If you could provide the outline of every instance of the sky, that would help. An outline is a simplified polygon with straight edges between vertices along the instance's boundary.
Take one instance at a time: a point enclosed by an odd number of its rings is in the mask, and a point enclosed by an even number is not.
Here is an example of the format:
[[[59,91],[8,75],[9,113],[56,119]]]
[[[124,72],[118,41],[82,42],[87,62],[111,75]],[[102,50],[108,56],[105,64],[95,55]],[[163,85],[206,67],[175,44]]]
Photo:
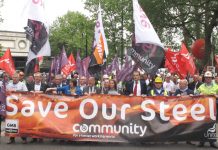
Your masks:
[[[26,20],[22,17],[24,12],[25,4],[26,4],[28,0],[6,0],[4,1],[4,5],[1,9],[0,7],[1,16],[3,17],[3,23],[0,23],[0,30],[13,31],[17,31],[21,32],[24,31],[23,27],[27,24],[27,20]],[[63,16],[65,14],[69,11],[78,11],[86,15],[88,15],[88,11],[84,9],[84,0],[45,0],[45,9],[48,20],[48,23],[51,25],[53,21],[57,19],[57,17]]]

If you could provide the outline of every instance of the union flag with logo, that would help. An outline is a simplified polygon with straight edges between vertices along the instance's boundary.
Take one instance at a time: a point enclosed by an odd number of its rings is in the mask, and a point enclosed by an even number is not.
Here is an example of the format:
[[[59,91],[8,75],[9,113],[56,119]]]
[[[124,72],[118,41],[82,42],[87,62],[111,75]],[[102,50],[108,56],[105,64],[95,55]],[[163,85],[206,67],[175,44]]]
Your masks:
[[[11,55],[10,49],[8,48],[4,54],[0,59],[0,68],[10,75],[11,77],[15,72],[16,71],[15,68],[13,59]]]
[[[98,17],[95,27],[95,33],[93,47],[93,53],[92,53],[90,61],[88,70],[90,74],[95,74],[96,72],[100,72],[101,68],[104,64],[106,60],[108,53],[108,49],[107,42],[105,36],[103,25],[101,12],[101,8],[99,4]]]
[[[69,75],[72,71],[76,70],[76,64],[73,54],[71,53],[68,59],[68,64],[63,67],[65,68],[62,68],[62,72],[66,75]]]

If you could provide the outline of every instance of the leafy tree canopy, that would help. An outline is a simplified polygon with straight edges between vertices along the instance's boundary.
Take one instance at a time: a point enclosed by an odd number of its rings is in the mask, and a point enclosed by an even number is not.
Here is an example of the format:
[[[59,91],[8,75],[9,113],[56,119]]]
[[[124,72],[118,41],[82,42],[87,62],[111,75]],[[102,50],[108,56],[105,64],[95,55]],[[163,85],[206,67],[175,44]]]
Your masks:
[[[82,14],[78,12],[68,12],[67,14],[62,17],[59,17],[53,24],[50,29],[50,40],[52,51],[52,55],[55,55],[59,53],[63,45],[64,46],[68,55],[72,52],[75,56],[77,51],[80,50],[82,58],[86,56],[86,47],[89,55],[91,53],[91,49],[93,38],[94,25],[93,21],[88,18]]]

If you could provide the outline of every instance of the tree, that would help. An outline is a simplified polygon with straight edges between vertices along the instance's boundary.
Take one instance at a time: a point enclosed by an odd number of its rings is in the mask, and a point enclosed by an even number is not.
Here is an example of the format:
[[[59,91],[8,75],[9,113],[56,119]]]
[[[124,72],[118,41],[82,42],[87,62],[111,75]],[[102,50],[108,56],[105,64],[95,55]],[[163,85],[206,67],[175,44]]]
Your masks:
[[[172,37],[179,33],[185,41],[186,45],[190,46],[193,41],[200,38],[205,38],[206,59],[203,60],[203,63],[205,66],[210,58],[211,51],[213,50],[217,43],[214,42],[218,40],[217,36],[218,16],[218,1],[214,0],[176,0],[178,1],[170,0],[166,0],[162,1],[156,0],[148,1],[150,0],[140,0],[142,7],[146,10],[147,14],[159,31],[162,32],[162,38],[167,37]]]
[[[100,0],[102,1],[96,0],[86,0],[85,4],[86,8],[90,11],[92,15],[92,19],[95,19],[97,15],[97,11],[99,3],[100,2],[102,10],[102,15],[105,32],[108,44],[109,50],[109,59],[115,55],[120,56],[122,61],[123,60],[124,54],[124,49],[129,46],[131,46],[131,42],[132,26],[132,19],[131,21],[132,15],[132,5],[129,0],[118,0],[114,1],[108,0]]]
[[[72,52],[76,57],[76,51],[81,50],[81,56],[86,57],[86,48],[88,52],[89,55],[91,53],[91,49],[93,38],[94,26],[94,22],[82,14],[78,12],[68,12],[67,14],[62,17],[59,17],[53,24],[50,29],[50,40],[52,51],[52,55],[55,55],[61,51],[62,46],[65,46],[66,51],[68,55]]]

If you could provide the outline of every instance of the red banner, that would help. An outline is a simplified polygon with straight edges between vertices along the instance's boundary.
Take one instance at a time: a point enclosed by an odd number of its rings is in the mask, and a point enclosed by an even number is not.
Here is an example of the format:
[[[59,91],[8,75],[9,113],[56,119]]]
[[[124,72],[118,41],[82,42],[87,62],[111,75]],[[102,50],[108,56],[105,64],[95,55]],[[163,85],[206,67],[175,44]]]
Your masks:
[[[211,96],[187,97],[138,97],[120,96],[98,95],[87,96],[76,98],[65,96],[25,93],[8,93],[7,98],[6,136],[36,137],[65,139],[77,141],[88,141],[111,142],[121,142],[136,141],[140,142],[145,141],[172,141],[170,140],[185,141],[191,140],[194,141],[206,141],[211,140],[211,134],[207,134],[211,131],[212,133],[216,118],[216,106],[215,97]]]

